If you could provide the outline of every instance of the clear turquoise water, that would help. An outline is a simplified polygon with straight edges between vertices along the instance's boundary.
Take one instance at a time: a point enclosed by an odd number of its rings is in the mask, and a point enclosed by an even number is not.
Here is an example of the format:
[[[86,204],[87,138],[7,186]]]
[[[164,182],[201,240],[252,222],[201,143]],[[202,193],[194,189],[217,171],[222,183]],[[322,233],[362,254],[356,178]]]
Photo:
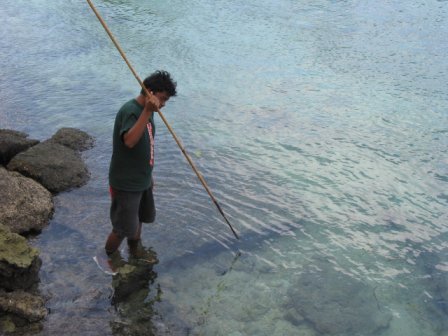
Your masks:
[[[144,243],[158,253],[157,279],[148,285],[143,303],[155,310],[156,335],[323,335],[313,323],[292,321],[288,315],[304,275],[329,266],[347,279],[360,281],[374,292],[378,308],[392,317],[388,328],[375,331],[375,335],[431,336],[448,334],[448,80],[448,2],[444,1],[249,1],[183,1],[103,0],[95,3],[141,76],[160,68],[169,70],[178,82],[179,95],[165,107],[165,114],[242,238],[236,243],[160,120],[158,124],[156,164],[156,197],[158,216],[155,225],[145,227]],[[0,70],[0,127],[27,131],[33,138],[46,139],[62,126],[81,128],[96,137],[96,146],[83,155],[93,176],[87,186],[55,197],[57,211],[49,227],[32,242],[40,249],[43,261],[40,289],[48,298],[51,312],[40,334],[112,335],[111,321],[136,321],[132,313],[116,310],[110,305],[111,277],[99,272],[92,260],[110,228],[108,217],[107,171],[110,155],[113,118],[121,104],[138,93],[138,86],[85,1],[3,0],[0,9]],[[315,301],[330,300],[334,278],[324,279],[328,289]],[[158,287],[162,294],[160,302],[152,302]],[[355,329],[347,335],[360,335]]]

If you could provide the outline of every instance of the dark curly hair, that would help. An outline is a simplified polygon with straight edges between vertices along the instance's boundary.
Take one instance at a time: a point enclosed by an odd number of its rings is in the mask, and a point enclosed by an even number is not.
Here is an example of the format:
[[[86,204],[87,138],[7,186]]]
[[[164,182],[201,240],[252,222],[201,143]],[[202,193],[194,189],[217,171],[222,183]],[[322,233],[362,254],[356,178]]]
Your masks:
[[[166,91],[170,97],[177,95],[176,89],[177,83],[173,81],[170,74],[167,71],[159,70],[153,73],[144,80],[143,83],[146,88],[154,93]],[[141,94],[144,95],[145,93],[144,91],[142,87]]]

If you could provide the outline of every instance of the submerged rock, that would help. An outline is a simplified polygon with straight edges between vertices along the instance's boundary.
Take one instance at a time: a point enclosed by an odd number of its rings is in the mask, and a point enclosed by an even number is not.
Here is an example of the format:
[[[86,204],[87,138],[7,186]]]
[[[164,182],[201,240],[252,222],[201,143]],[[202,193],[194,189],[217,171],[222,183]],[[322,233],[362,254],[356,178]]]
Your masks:
[[[438,334],[448,333],[448,278],[446,270],[440,269],[440,265],[443,265],[447,259],[448,253],[448,249],[443,249],[440,251],[423,251],[418,257],[416,261],[420,269],[424,272],[425,276],[419,278],[419,281],[426,292],[430,294],[430,296],[424,300],[416,300],[415,305],[424,307],[424,312],[426,316],[426,320],[431,321],[431,324]]]
[[[86,183],[89,177],[88,171],[79,153],[65,146],[52,141],[47,140],[15,156],[8,165],[8,169],[17,171],[24,175],[32,178],[40,183],[51,192],[56,193],[79,187]]]
[[[24,133],[12,130],[4,129],[0,129],[0,164],[6,165],[15,155],[39,143],[39,140],[27,139],[28,135]]]
[[[119,317],[111,322],[111,328],[114,335],[154,335],[155,327],[153,323],[154,311],[153,307],[154,301],[157,301],[161,294],[159,287],[153,299],[148,298],[151,286],[157,276],[153,269],[154,264],[145,259],[135,259],[131,257],[129,261],[117,269],[117,274],[113,276],[112,285],[114,292],[112,299],[112,303],[116,308],[119,313]],[[148,251],[148,256],[153,253],[152,260],[156,259],[155,253]]]
[[[35,181],[16,172],[9,172],[0,166],[0,223],[6,226],[14,233],[23,233],[31,231],[41,231],[47,224],[53,212],[53,203],[51,193],[41,185]]]
[[[92,147],[94,142],[93,138],[85,132],[75,128],[61,128],[54,134],[50,140],[62,145],[66,146],[74,150],[79,151],[83,151],[88,149]]]
[[[0,225],[0,287],[7,290],[28,289],[39,282],[38,274],[41,264],[38,250],[29,246],[27,240],[23,237],[17,234],[11,232],[4,226]]]
[[[293,307],[306,321],[310,322],[319,333],[331,335],[344,335],[348,334],[359,335],[373,335],[379,330],[388,327],[391,319],[391,314],[381,309],[376,299],[373,288],[340,272],[335,271],[331,265],[325,263],[317,265],[321,271],[317,271],[315,267],[310,267],[304,274],[300,275],[296,285],[288,291],[290,301],[289,306]]]
[[[152,269],[152,265],[143,261],[131,264],[126,264],[122,267],[119,268],[117,274],[113,277],[112,286],[114,290],[113,300],[113,304],[117,304],[129,300],[132,294],[134,294],[141,290],[147,292],[149,283],[157,276]]]

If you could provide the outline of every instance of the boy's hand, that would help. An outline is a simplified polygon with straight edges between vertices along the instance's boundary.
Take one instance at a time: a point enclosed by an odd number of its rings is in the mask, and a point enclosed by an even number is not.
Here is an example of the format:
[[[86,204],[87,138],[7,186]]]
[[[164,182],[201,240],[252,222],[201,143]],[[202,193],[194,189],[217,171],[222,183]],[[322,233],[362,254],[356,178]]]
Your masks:
[[[145,97],[145,103],[144,110],[146,113],[150,113],[155,112],[160,108],[160,102],[158,98],[151,92],[150,93],[149,97]]]

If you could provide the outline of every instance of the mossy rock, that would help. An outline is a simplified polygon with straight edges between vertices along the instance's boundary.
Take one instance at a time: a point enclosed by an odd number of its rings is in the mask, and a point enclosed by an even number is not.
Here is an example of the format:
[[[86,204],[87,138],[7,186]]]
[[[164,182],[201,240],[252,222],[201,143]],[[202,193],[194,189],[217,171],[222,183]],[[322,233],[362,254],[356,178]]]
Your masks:
[[[7,334],[11,334],[15,332],[16,330],[16,326],[12,319],[12,317],[8,315],[3,315],[5,316],[0,317],[0,332]]]
[[[23,237],[10,231],[9,229],[2,225],[0,225],[0,286],[8,290],[22,289],[26,289],[38,282],[38,274],[41,264],[38,250],[28,245],[27,240]]]
[[[45,303],[42,297],[20,290],[12,292],[5,292],[0,290],[0,310],[9,314],[19,319],[25,320],[28,322],[35,322],[39,321],[43,319],[47,316],[47,310],[45,307]]]
[[[126,301],[134,294],[142,290],[148,291],[149,284],[156,276],[155,272],[152,269],[152,265],[147,263],[142,262],[131,265],[132,264],[127,264],[120,268],[118,270],[117,274],[113,277],[112,286],[114,290],[113,303],[117,303]]]

